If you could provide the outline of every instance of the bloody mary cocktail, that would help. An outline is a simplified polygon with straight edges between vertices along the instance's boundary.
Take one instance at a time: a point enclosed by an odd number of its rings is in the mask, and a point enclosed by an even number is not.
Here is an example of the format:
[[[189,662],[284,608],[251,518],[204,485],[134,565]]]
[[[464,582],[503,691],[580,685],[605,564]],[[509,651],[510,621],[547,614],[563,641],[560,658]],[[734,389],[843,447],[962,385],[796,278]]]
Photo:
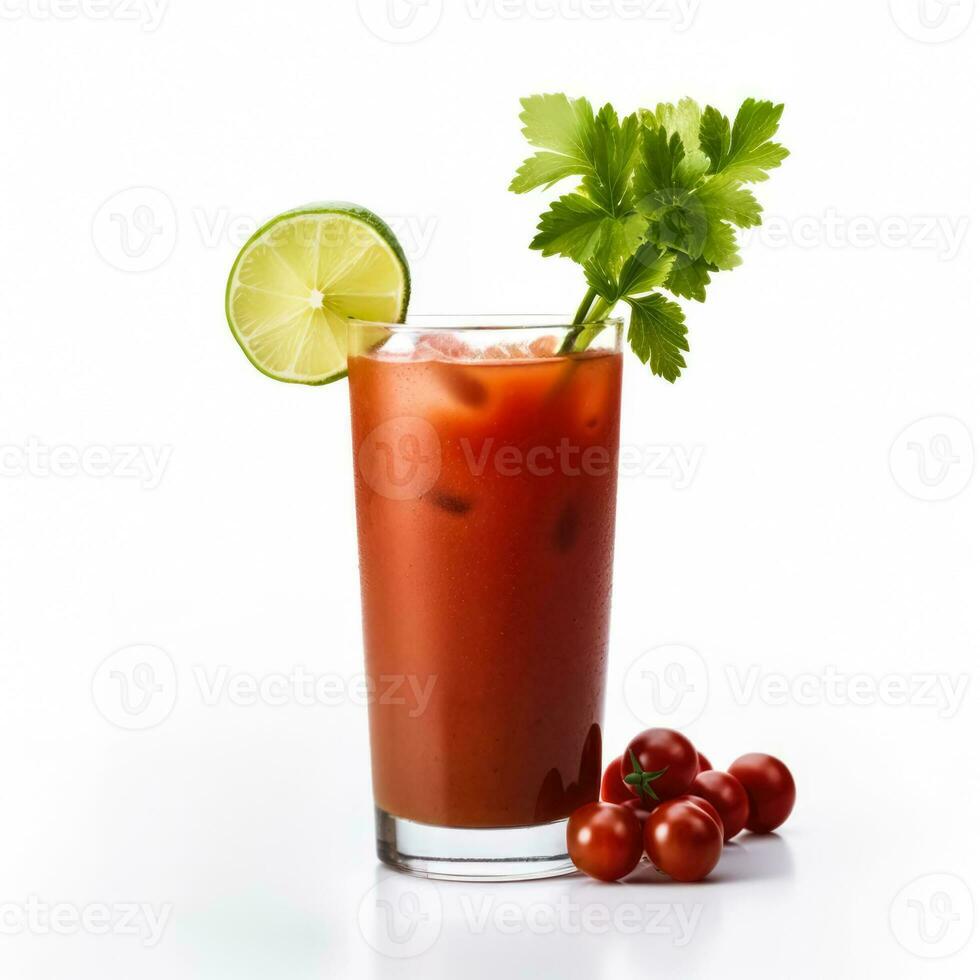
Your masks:
[[[394,327],[387,340],[374,339],[349,360],[366,668],[373,694],[370,712],[372,767],[382,857],[392,861],[396,823],[455,829],[526,828],[561,822],[555,839],[564,841],[564,820],[578,805],[596,799],[601,771],[600,741],[610,604],[622,363],[618,322],[587,353],[558,355],[560,331],[545,329],[418,330]],[[488,834],[469,839],[466,861],[488,858],[479,851]],[[489,860],[518,858],[511,841]]]

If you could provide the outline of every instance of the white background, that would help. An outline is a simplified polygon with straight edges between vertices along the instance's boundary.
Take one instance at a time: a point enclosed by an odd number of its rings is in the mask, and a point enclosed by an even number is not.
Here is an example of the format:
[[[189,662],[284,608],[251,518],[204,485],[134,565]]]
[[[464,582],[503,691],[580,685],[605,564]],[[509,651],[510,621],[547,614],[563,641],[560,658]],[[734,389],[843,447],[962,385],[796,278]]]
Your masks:
[[[972,1],[779,2],[559,0],[393,0],[313,2],[258,0],[0,0],[0,330],[0,971],[5,978],[620,977],[962,977],[975,974],[980,939],[971,934],[980,885],[976,686],[979,480],[970,480],[980,415],[976,303],[979,22]],[[564,91],[626,110],[688,95],[733,113],[745,95],[786,102],[781,137],[793,154],[759,191],[768,222],[745,242],[745,267],[717,278],[705,307],[689,303],[690,369],[673,387],[628,362],[622,443],[647,462],[622,478],[606,735],[607,757],[645,724],[680,725],[720,768],[746,750],[777,753],[797,774],[798,808],[778,838],[737,840],[707,884],[599,886],[580,878],[484,888],[392,878],[374,863],[365,712],[357,685],[361,659],[346,384],[315,390],[268,381],[242,358],[223,321],[224,279],[240,244],[260,219],[306,201],[337,197],[363,203],[393,221],[413,263],[415,312],[571,312],[582,288],[574,265],[526,249],[545,197],[508,194],[510,174],[523,157],[517,98],[538,91]],[[315,704],[231,692],[234,676],[265,680],[297,667],[344,690]],[[145,712],[126,713],[120,676],[146,694],[144,663],[156,671]],[[157,937],[143,912],[127,927],[125,904],[144,903],[163,920]],[[392,903],[394,932],[382,929],[383,901]],[[661,671],[659,698],[642,670]]]

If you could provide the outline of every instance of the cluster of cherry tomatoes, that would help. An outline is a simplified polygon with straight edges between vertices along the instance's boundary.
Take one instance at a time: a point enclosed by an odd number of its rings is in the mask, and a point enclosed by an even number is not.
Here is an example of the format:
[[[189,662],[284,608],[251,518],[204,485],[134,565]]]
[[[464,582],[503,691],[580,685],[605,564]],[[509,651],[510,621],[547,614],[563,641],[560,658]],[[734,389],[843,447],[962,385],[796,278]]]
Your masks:
[[[741,756],[725,771],[715,770],[685,736],[671,729],[655,728],[640,733],[629,744],[622,757],[614,759],[605,770],[600,789],[601,801],[580,806],[570,817],[567,832],[568,853],[577,868],[595,878],[614,882],[632,872],[645,852],[655,867],[677,881],[688,882],[704,879],[719,861],[724,843],[744,829],[757,833],[772,832],[788,818],[795,801],[795,784],[789,769],[774,756],[753,753]]]

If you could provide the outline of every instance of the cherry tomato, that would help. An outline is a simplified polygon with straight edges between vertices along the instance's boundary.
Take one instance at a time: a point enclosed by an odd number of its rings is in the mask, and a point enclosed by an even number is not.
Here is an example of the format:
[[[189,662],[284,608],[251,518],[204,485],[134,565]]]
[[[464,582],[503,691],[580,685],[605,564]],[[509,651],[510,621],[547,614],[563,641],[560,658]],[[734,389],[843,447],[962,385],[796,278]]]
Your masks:
[[[655,728],[640,733],[629,744],[622,760],[621,773],[625,782],[640,799],[652,805],[686,793],[698,772],[698,754],[690,741],[680,733],[669,729]]]
[[[724,826],[722,818],[713,804],[702,796],[695,795],[692,789],[692,793],[674,798],[676,800],[680,800],[689,802],[699,807],[710,816],[724,836]]]
[[[709,760],[700,751],[697,753],[698,757],[698,772],[708,771],[713,768]]]
[[[621,773],[621,759],[617,758],[610,762],[603,774],[600,791],[600,799],[607,802],[616,803],[624,803],[628,800],[635,799],[630,789],[623,781]]]
[[[572,813],[567,826],[567,844],[569,855],[578,869],[595,878],[605,881],[615,881],[630,873],[638,863],[643,851],[643,837],[640,821],[630,809],[613,803],[599,802],[584,805]]]
[[[708,812],[691,801],[674,799],[663,803],[654,810],[646,823],[643,836],[646,852],[655,866],[675,880],[685,882],[697,881],[706,877],[717,864],[723,849],[722,830]]]
[[[709,770],[698,774],[692,785],[691,793],[695,797],[700,797],[709,802],[718,813],[722,822],[724,840],[728,841],[745,828],[749,815],[749,798],[741,783],[731,773]]]
[[[744,786],[749,802],[749,811],[746,828],[757,833],[769,832],[780,826],[788,817],[794,806],[796,794],[795,784],[792,774],[783,762],[772,756],[759,753],[751,753],[739,757],[729,768],[729,772]]]

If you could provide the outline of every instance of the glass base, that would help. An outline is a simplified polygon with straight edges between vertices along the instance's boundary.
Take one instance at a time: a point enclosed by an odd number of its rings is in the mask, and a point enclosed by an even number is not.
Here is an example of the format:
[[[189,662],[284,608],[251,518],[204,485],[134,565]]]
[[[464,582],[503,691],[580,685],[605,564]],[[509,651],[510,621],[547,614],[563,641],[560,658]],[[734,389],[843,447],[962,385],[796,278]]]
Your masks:
[[[561,876],[575,871],[566,849],[566,819],[535,826],[499,828],[448,828],[412,822],[376,808],[377,855],[384,864],[418,876],[437,879],[469,881],[514,881]]]

